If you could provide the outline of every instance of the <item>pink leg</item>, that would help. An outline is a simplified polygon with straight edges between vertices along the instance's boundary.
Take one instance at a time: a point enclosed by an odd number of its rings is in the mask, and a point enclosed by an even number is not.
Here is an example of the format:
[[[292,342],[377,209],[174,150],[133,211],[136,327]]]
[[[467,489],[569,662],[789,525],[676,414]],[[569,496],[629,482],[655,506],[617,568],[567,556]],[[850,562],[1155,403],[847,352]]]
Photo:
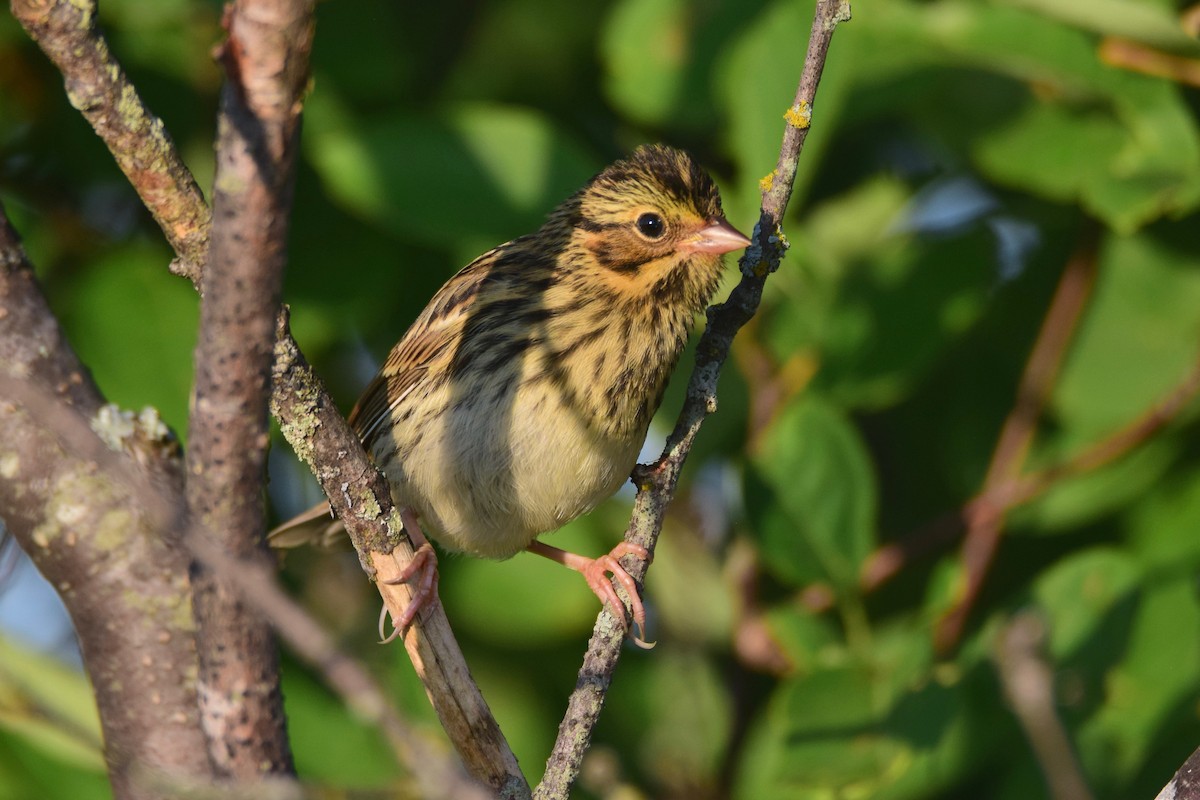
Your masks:
[[[393,620],[393,630],[390,635],[384,636],[384,626],[387,615],[387,608],[382,609],[379,624],[381,643],[388,643],[401,634],[430,602],[435,599],[438,576],[436,553],[422,532],[412,509],[405,507],[399,511],[405,531],[415,548],[414,558],[399,575],[384,582],[390,585],[409,583],[412,589],[412,599],[400,617]]]
[[[614,547],[610,553],[595,559],[571,553],[535,540],[527,549],[531,552],[540,555],[581,573],[602,604],[606,605],[618,619],[624,622],[626,618],[625,609],[607,573],[624,588],[630,600],[630,609],[637,632],[633,637],[634,643],[646,648],[653,647],[653,643],[648,643],[644,640],[645,624],[645,610],[634,580],[617,560],[627,554],[633,554],[645,560],[649,557],[648,551],[642,546],[624,541]]]

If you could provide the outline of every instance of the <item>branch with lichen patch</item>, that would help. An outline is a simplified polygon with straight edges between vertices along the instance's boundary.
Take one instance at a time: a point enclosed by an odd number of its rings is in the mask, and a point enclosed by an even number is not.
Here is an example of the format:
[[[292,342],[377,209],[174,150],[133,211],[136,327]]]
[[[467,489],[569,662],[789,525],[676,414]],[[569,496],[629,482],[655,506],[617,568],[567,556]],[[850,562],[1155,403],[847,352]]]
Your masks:
[[[36,2],[32,0],[12,0],[14,15],[61,70],[73,97],[87,96],[87,102],[79,105],[155,218],[181,261],[171,267],[199,287],[207,260],[211,216],[194,181],[163,130],[162,122],[147,111],[94,25],[95,4],[89,0]],[[436,623],[438,629],[425,636],[411,630],[405,640],[433,705],[447,725],[447,732],[474,777],[510,797],[528,796],[528,788],[515,759],[472,680],[440,607],[434,616],[421,618],[413,627]],[[336,496],[362,496],[367,507],[373,495],[385,499],[378,507],[392,509],[387,491],[377,493],[382,481],[355,438],[339,446],[330,444],[329,430],[349,431],[345,424],[320,424],[326,413],[340,417],[325,388],[306,366],[300,371],[293,362],[276,366],[276,375],[287,374],[288,380],[275,383],[271,401],[283,427],[302,460],[312,466],[322,484]],[[389,512],[367,517],[352,513],[346,524],[367,574],[389,577],[400,573],[412,553],[407,544],[394,551],[388,537],[406,540],[399,522]],[[377,584],[387,606],[395,611],[404,609],[406,587]],[[350,450],[360,468],[329,485],[321,475],[343,473],[327,464],[348,458]],[[275,352],[293,354],[303,362],[298,346],[284,325],[279,328]],[[148,158],[138,138],[143,134],[155,140],[150,151],[159,159]],[[69,87],[88,86],[98,73],[104,76],[97,88],[83,92]]]
[[[330,501],[332,511],[344,524],[365,569],[373,578],[392,618],[398,618],[412,601],[411,591],[405,583],[390,584],[413,559],[413,547],[405,536],[386,481],[369,460],[358,439],[330,399],[288,333],[286,311],[280,316],[276,343],[272,408],[286,439],[314,473]],[[529,788],[510,749],[471,675],[436,595],[402,636],[404,644],[443,726],[471,774],[503,798],[529,798]]]
[[[46,2],[42,0],[11,0],[11,12],[64,76],[67,96],[100,136],[179,256],[172,270],[198,284],[207,253],[211,215],[195,179],[180,158],[161,120],[146,109],[135,88],[114,58],[97,27],[95,2]]]
[[[799,154],[809,129],[813,103],[835,25],[850,18],[849,0],[818,0],[806,58],[794,101],[784,116],[787,122],[777,165],[763,184],[762,210],[749,246],[739,264],[743,277],[725,302],[708,309],[708,325],[697,346],[696,363],[689,382],[685,403],[662,455],[654,465],[637,467],[633,477],[639,489],[625,540],[643,546],[652,556],[668,506],[675,493],[679,475],[704,418],[717,409],[716,391],[719,374],[737,331],[751,318],[759,306],[766,277],[777,269],[788,246],[780,228],[795,178]],[[539,800],[566,800],[576,779],[620,655],[625,627],[605,608],[599,616],[543,778],[534,795]],[[621,562],[639,585],[645,577],[647,563],[628,555]]]
[[[73,621],[100,714],[110,781],[116,798],[153,797],[141,778],[147,772],[196,781],[212,780],[197,709],[195,682],[179,678],[196,674],[186,554],[170,542],[171,517],[144,506],[121,475],[99,468],[105,458],[119,460],[125,469],[151,479],[181,509],[182,485],[177,446],[160,438],[161,428],[149,417],[140,425],[110,412],[89,374],[69,347],[40,290],[17,238],[0,206],[0,414],[0,515],[9,531],[59,593]],[[104,432],[113,451],[106,451],[93,428]],[[89,441],[93,450],[72,446],[75,439]],[[63,436],[63,429],[73,426],[80,436]]]

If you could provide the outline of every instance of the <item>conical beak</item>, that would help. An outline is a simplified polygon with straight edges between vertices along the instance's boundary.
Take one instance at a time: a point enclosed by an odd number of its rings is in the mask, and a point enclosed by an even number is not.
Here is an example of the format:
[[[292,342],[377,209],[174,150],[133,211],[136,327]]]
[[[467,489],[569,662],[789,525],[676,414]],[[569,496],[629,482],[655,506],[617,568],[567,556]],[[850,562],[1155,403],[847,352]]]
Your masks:
[[[722,217],[720,217],[695,233],[695,234],[680,245],[680,249],[689,252],[712,254],[721,254],[740,249],[750,245],[751,240],[741,233]]]

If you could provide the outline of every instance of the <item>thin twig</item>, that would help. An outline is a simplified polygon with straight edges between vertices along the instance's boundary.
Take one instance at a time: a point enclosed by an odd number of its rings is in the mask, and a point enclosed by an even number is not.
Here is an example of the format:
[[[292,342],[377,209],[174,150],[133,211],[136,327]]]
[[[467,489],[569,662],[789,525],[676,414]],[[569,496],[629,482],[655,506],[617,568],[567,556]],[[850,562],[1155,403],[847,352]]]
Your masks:
[[[132,84],[109,50],[96,22],[96,4],[90,0],[59,1],[49,0],[11,0],[12,14],[64,75],[67,98],[85,117],[103,141],[180,258],[172,270],[198,285],[207,254],[211,215],[196,182],[178,154],[161,120],[146,109]]]
[[[675,492],[680,471],[704,418],[716,409],[716,382],[736,332],[750,319],[758,307],[766,277],[777,268],[787,248],[780,229],[783,217],[790,196],[801,150],[807,134],[815,96],[835,25],[851,18],[848,0],[818,0],[803,71],[793,103],[784,116],[787,122],[777,165],[767,180],[760,214],[751,243],[740,263],[743,277],[726,302],[709,309],[707,329],[698,343],[696,365],[691,375],[684,407],[660,459],[654,465],[635,469],[634,479],[639,489],[625,540],[644,546],[652,555],[667,508]],[[598,618],[542,781],[534,793],[539,800],[565,800],[577,776],[614,672],[624,637],[624,626],[605,608]],[[644,579],[647,564],[628,555],[622,563],[639,584]]]
[[[864,562],[859,585],[864,594],[878,590],[910,563],[941,546],[951,543],[963,533],[967,520],[981,514],[983,508],[999,508],[1006,512],[1040,497],[1063,482],[1100,468],[1117,460],[1145,443],[1174,420],[1200,391],[1200,358],[1182,380],[1148,410],[1121,429],[1060,462],[1000,483],[973,498],[962,506],[947,513],[901,540],[879,548]],[[827,611],[832,602],[805,604],[811,611]],[[828,592],[812,591],[813,596],[830,596]],[[815,584],[809,589],[817,589],[821,584]]]
[[[1000,631],[995,647],[994,658],[1008,702],[1028,740],[1048,786],[1052,800],[1091,800],[1092,796],[1066,730],[1056,710],[1053,669],[1042,653],[1046,632],[1043,623],[1031,612],[1016,617]]]
[[[1089,222],[1075,251],[1067,262],[1019,382],[1015,403],[1001,430],[985,477],[981,494],[985,496],[998,485],[1012,480],[1020,474],[1043,410],[1052,390],[1061,364],[1091,293],[1095,278],[1099,227]],[[962,550],[962,560],[965,573],[962,598],[936,625],[934,636],[935,647],[942,653],[951,649],[958,641],[993,560],[1003,531],[1006,507],[976,502],[966,518],[968,527]]]
[[[301,98],[306,87],[312,38],[313,0],[238,0],[226,10],[227,39],[218,51],[226,73],[219,118],[210,262],[205,270],[188,438],[186,494],[193,535],[198,542],[209,531],[226,553],[249,565],[274,566],[265,539],[264,485],[269,431],[267,410],[275,328],[284,269]],[[267,619],[243,604],[240,594],[214,573],[198,565],[192,570],[193,608],[197,624],[199,702],[212,761],[222,774],[242,780],[256,780],[265,775],[295,774],[286,730],[277,648]]]

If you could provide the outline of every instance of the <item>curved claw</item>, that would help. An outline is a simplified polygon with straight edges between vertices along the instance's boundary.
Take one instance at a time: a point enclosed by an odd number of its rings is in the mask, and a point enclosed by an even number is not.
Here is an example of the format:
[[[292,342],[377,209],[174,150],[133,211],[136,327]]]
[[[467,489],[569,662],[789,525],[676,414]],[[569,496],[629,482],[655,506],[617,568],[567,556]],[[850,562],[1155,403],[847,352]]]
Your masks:
[[[380,582],[388,585],[409,584],[412,592],[411,600],[399,617],[393,619],[393,631],[385,636],[385,622],[388,616],[388,609],[386,605],[381,610],[379,621],[380,644],[386,644],[397,638],[412,622],[423,609],[437,598],[438,573],[436,553],[426,539],[417,524],[415,517],[409,509],[401,509],[401,515],[410,540],[417,545],[413,559],[394,577]]]
[[[631,635],[632,642],[644,649],[652,649],[656,643],[644,640],[646,616],[644,606],[635,581],[621,565],[618,559],[630,553],[646,560],[650,555],[644,547],[633,543],[622,542],[606,555],[590,560],[580,570],[592,590],[617,618],[623,622],[626,617],[626,609],[615,590],[612,580],[617,582],[624,588],[629,599],[629,609],[636,632]]]
[[[593,559],[572,553],[535,541],[527,548],[532,552],[555,561],[579,572],[585,577],[589,587],[624,626],[626,618],[626,609],[613,585],[613,579],[625,590],[629,598],[629,609],[636,632],[630,636],[636,645],[645,649],[653,648],[654,643],[645,641],[645,610],[635,581],[620,564],[618,558],[631,554],[648,561],[650,552],[640,545],[628,542],[621,542],[606,555]]]

